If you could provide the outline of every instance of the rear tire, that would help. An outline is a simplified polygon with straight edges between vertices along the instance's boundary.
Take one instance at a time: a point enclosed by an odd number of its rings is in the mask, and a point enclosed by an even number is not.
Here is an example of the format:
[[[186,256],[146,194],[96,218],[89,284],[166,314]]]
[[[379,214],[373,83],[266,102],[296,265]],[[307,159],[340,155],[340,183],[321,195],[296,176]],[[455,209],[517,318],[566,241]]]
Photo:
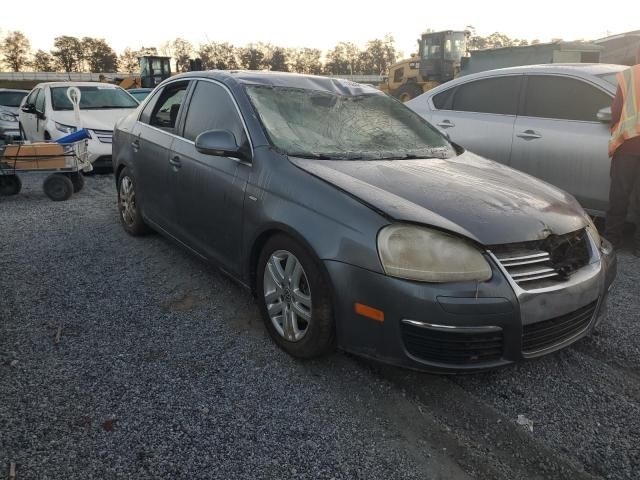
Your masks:
[[[10,196],[18,194],[21,190],[22,183],[19,177],[15,175],[0,175],[0,196]]]
[[[118,210],[121,223],[126,232],[133,236],[139,236],[149,233],[150,229],[145,223],[137,204],[136,193],[136,183],[133,175],[129,168],[125,167],[121,172],[118,178],[117,188],[118,200]]]
[[[319,262],[308,250],[287,235],[279,234],[270,238],[265,245],[258,260],[257,269],[257,293],[260,311],[270,336],[279,347],[294,357],[305,359],[321,356],[333,350],[335,339],[335,326],[329,286],[323,275]]]
[[[80,172],[76,172],[78,173],[73,173],[69,175],[69,177],[73,185],[74,193],[78,193],[79,192],[83,189],[85,182],[84,175]]]

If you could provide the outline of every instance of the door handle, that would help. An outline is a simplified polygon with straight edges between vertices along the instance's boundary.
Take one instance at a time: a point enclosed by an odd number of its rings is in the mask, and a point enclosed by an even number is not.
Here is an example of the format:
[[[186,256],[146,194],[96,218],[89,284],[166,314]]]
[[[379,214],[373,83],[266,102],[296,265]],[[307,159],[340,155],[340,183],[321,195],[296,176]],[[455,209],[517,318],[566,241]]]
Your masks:
[[[179,156],[173,156],[169,161],[170,164],[176,169],[182,168],[181,167],[181,161]]]
[[[541,134],[533,130],[525,130],[525,131],[517,133],[516,136],[520,138],[527,139],[535,139],[540,138],[543,136]]]
[[[453,127],[456,125],[449,120],[443,120],[443,121],[437,124],[437,126],[444,128],[448,128]]]

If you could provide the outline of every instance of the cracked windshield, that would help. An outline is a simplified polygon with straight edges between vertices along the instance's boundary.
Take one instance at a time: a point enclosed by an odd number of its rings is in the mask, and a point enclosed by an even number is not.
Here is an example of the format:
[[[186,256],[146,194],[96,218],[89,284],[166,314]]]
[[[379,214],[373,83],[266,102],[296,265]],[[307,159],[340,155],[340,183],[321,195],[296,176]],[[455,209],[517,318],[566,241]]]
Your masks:
[[[455,151],[446,139],[415,114],[398,102],[383,95],[369,94],[348,97],[328,92],[282,87],[248,86],[247,91],[274,145],[289,155],[322,159],[375,160],[383,159],[436,158],[449,158],[455,155]]]

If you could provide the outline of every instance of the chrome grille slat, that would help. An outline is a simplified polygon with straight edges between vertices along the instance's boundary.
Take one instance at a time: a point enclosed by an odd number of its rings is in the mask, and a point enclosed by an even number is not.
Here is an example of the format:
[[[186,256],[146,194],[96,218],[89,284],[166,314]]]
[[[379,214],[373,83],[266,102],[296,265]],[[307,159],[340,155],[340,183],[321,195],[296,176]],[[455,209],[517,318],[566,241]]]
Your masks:
[[[519,273],[514,273],[516,272],[511,273],[512,278],[517,281],[521,279],[528,278],[533,276],[537,276],[551,273],[556,275],[559,273],[553,268],[549,267],[543,269],[523,272]]]
[[[496,246],[490,250],[514,282],[522,288],[528,290],[545,287],[564,280],[574,271],[585,266],[588,261],[588,255],[583,259],[582,255],[584,249],[588,250],[588,241],[585,229],[560,236],[551,236],[544,240]]]
[[[537,280],[549,279],[557,277],[559,277],[558,273],[554,271],[553,273],[549,273],[530,277],[517,279],[517,283],[522,283],[529,282]]]

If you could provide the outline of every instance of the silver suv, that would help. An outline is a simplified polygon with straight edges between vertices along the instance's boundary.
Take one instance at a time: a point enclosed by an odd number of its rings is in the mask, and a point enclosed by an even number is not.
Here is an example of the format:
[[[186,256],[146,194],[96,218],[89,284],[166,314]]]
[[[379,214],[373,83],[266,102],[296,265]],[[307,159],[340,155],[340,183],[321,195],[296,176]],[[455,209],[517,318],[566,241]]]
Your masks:
[[[453,141],[474,152],[535,176],[569,192],[590,212],[602,216],[608,207],[609,175],[610,163],[607,152],[611,114],[610,106],[617,87],[616,74],[627,67],[619,65],[593,64],[550,64],[499,69],[461,77],[429,91],[407,103],[409,107],[450,136]]]

